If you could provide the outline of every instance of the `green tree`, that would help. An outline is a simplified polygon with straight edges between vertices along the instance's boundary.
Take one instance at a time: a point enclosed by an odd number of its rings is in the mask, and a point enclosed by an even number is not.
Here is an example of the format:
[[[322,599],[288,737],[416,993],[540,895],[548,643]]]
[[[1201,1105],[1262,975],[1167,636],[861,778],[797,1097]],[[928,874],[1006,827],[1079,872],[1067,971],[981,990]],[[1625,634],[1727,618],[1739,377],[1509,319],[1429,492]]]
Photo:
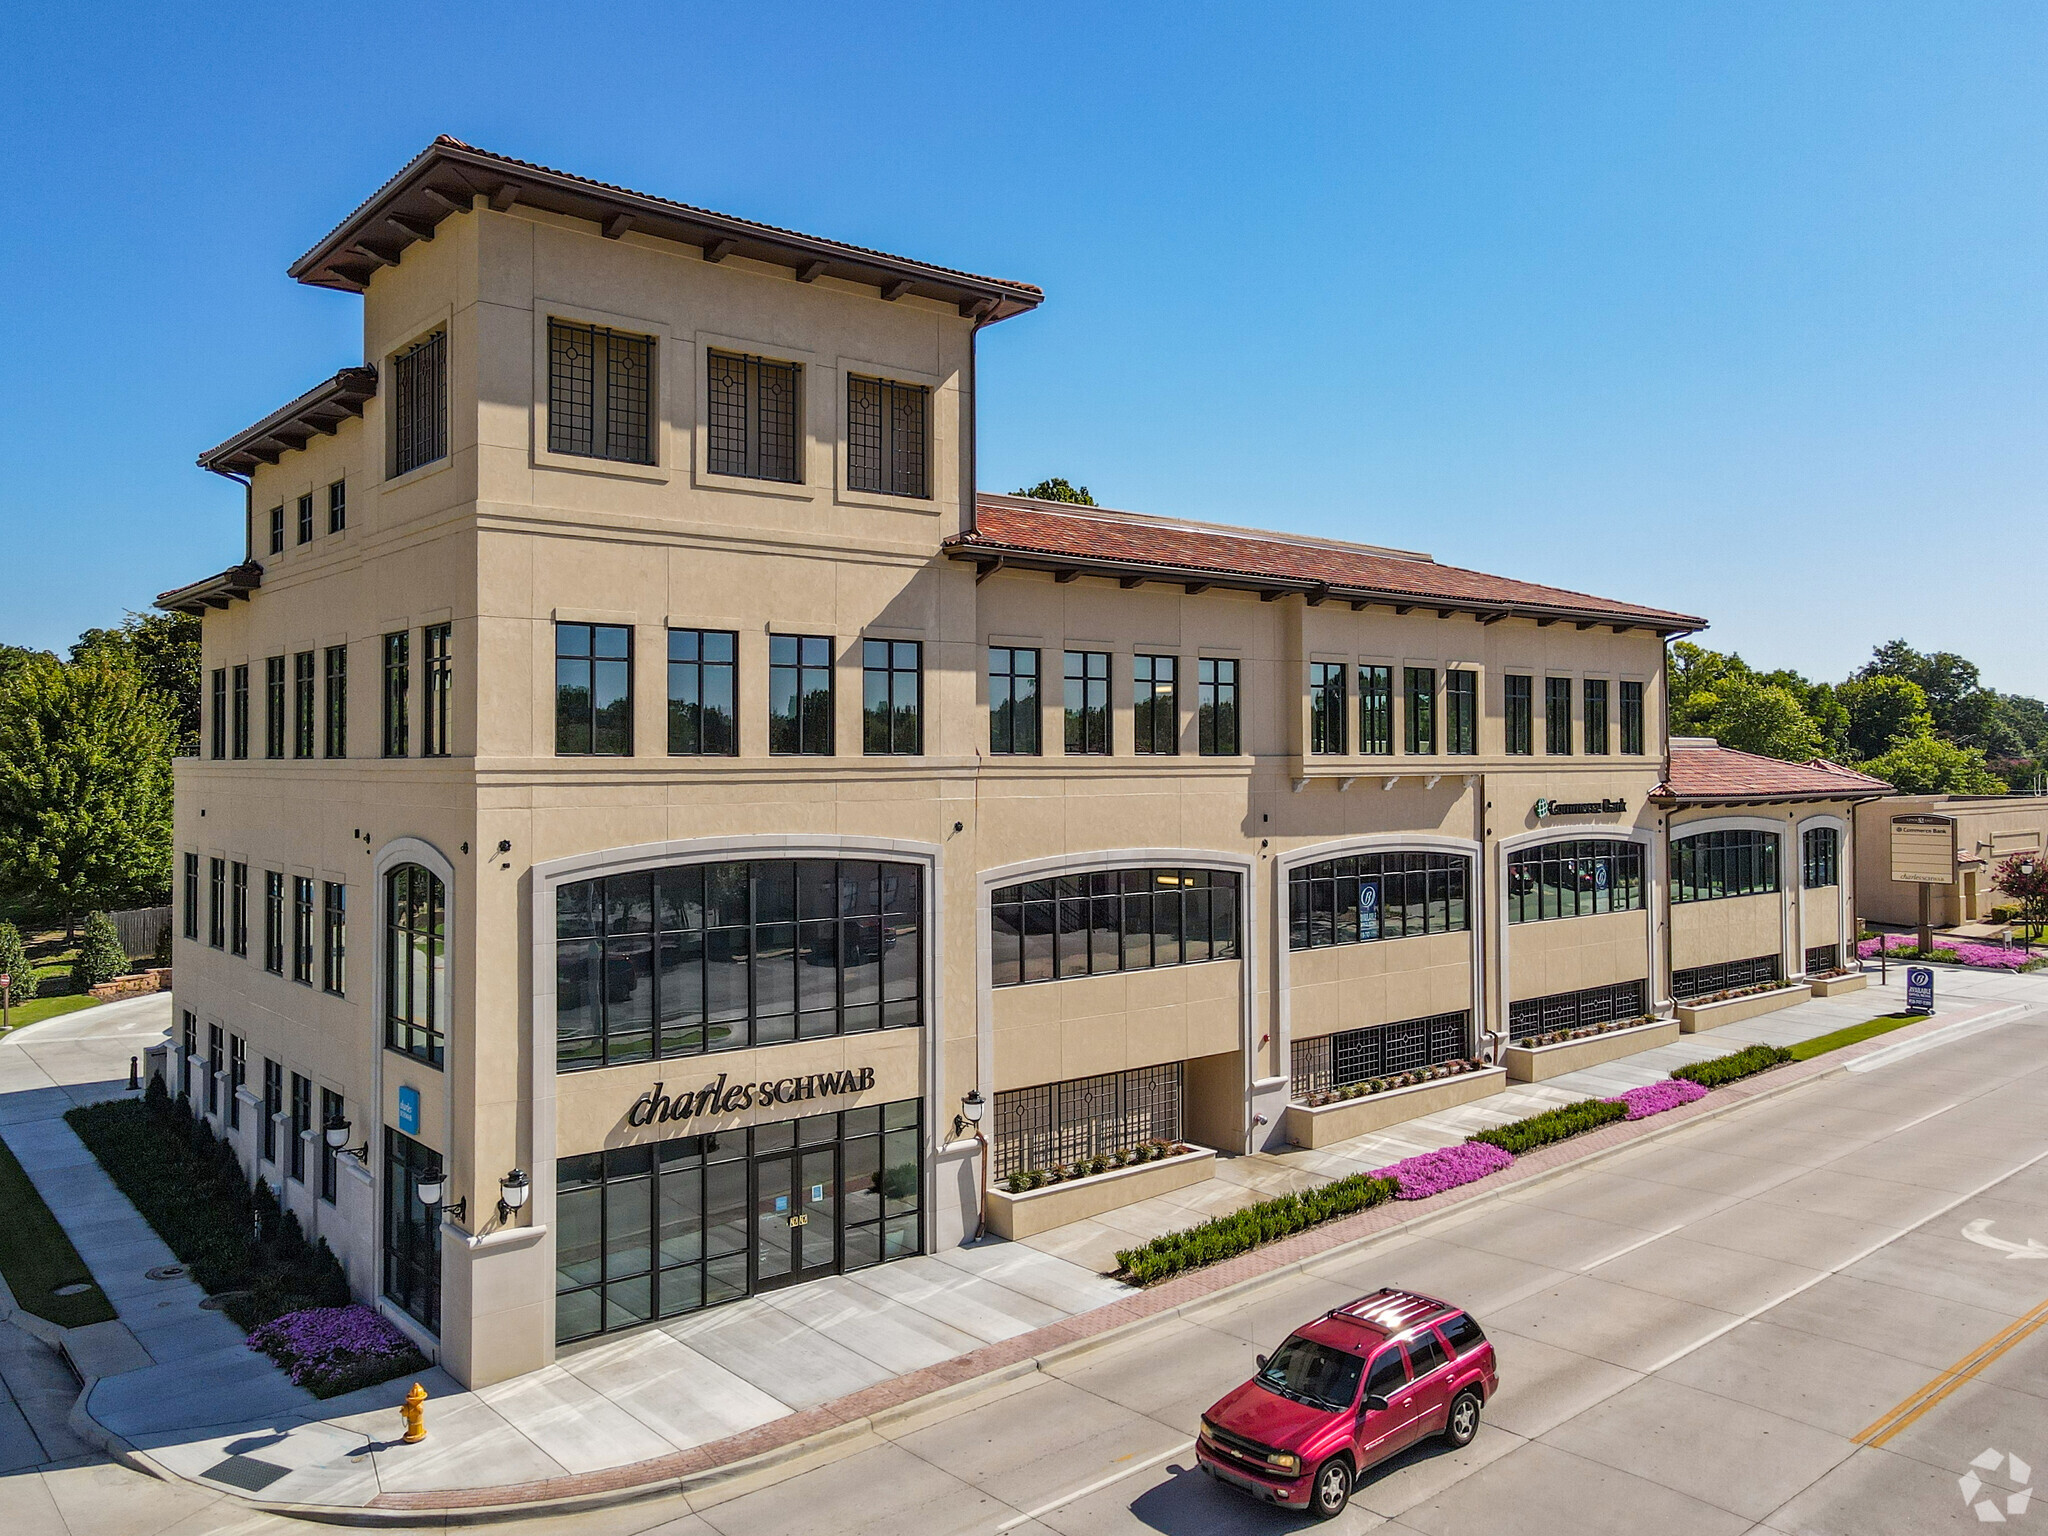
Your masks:
[[[1692,697],[1690,711],[1699,722],[1699,734],[1711,735],[1724,746],[1790,761],[1804,762],[1820,756],[1825,742],[1819,729],[1798,698],[1787,688],[1733,675]]]
[[[80,991],[102,984],[127,971],[128,959],[111,915],[104,911],[93,911],[86,921],[77,958],[74,964],[74,979]]]
[[[1030,488],[1019,488],[1013,495],[1043,500],[1091,506],[1097,505],[1086,486],[1076,487],[1063,478],[1056,477],[1043,480]]]
[[[25,665],[0,701],[0,880],[65,916],[68,926],[87,909],[160,903],[170,886],[173,723],[162,701],[135,670],[92,657],[70,666],[42,658]]]
[[[2035,854],[2014,854],[1999,864],[1995,878],[1997,886],[2020,904],[2025,921],[2036,928],[2048,923],[2048,859]]]
[[[1925,694],[1919,684],[1896,674],[1878,674],[1844,683],[1836,692],[1848,714],[1847,746],[1850,753],[1858,759],[1874,758],[1905,742],[1931,734],[1934,725]]]
[[[1962,746],[1934,735],[1921,735],[1900,743],[1860,765],[1862,770],[1885,780],[1906,793],[2000,794],[2007,785],[1990,769],[1980,748]]]
[[[7,975],[10,979],[12,1001],[17,1004],[33,1000],[37,991],[37,980],[19,931],[13,923],[0,922],[0,975]]]
[[[1822,738],[1822,756],[1832,759],[1840,759],[1849,755],[1850,714],[1836,685],[1821,683],[1808,686],[1804,698],[1805,710],[1813,720]]]
[[[197,754],[199,742],[201,698],[201,620],[190,614],[144,613],[131,611],[117,629],[88,629],[70,649],[73,663],[97,656],[135,668],[152,690],[165,700],[176,726],[179,752]]]

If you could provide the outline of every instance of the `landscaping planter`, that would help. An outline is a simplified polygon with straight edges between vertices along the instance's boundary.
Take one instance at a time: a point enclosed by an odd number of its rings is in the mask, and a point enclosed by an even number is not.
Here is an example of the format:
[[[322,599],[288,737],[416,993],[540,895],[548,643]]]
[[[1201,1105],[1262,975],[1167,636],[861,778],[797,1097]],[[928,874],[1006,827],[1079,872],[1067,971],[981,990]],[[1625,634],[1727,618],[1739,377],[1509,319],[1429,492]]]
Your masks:
[[[1508,1078],[1518,1082],[1538,1081],[1597,1065],[1676,1041],[1680,1031],[1679,1020],[1666,1019],[1548,1046],[1508,1046],[1503,1058]]]
[[[1696,1005],[1679,1005],[1675,1010],[1680,1028],[1686,1033],[1701,1032],[1772,1012],[1808,1000],[1814,995],[1810,986],[1792,985],[1770,992],[1732,999],[1724,1002]]]
[[[1490,1096],[1505,1088],[1506,1068],[1493,1067],[1314,1108],[1292,1103],[1286,1109],[1284,1132],[1288,1142],[1301,1148],[1315,1149]]]
[[[1869,984],[1868,974],[1854,973],[1846,975],[1814,980],[1810,982],[1811,997],[1822,998],[1864,990]]]
[[[107,982],[88,988],[88,996],[101,1001],[151,994],[170,987],[172,972],[170,968],[156,968],[122,975]]]
[[[989,1230],[1006,1239],[1021,1239],[1209,1179],[1215,1155],[1211,1149],[1197,1148],[1176,1156],[1014,1194],[992,1186],[987,1195],[987,1222]]]

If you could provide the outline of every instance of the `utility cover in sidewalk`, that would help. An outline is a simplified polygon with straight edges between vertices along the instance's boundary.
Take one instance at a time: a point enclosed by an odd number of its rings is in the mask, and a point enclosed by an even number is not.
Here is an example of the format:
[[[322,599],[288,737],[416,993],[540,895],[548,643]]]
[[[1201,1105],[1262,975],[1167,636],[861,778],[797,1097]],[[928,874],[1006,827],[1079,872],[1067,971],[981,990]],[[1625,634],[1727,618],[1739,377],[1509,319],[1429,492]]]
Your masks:
[[[245,1455],[233,1455],[200,1473],[203,1478],[236,1487],[252,1493],[259,1492],[287,1474],[289,1468]]]
[[[155,1281],[165,1281],[184,1277],[186,1273],[185,1266],[173,1264],[154,1267],[145,1272],[145,1278]]]
[[[87,1294],[93,1290],[95,1286],[88,1282],[74,1282],[54,1289],[53,1295],[61,1297],[67,1297]]]

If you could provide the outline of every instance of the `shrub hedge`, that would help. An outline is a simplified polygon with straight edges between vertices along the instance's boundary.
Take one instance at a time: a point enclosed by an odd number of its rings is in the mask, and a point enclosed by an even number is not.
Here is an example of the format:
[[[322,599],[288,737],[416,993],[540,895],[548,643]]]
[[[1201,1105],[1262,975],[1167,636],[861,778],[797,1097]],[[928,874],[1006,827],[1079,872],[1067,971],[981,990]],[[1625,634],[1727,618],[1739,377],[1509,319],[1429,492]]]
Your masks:
[[[1763,1044],[1756,1044],[1734,1053],[1678,1068],[1670,1074],[1672,1078],[1693,1082],[1710,1089],[1757,1073],[1793,1060],[1795,1055],[1790,1049]]]
[[[1147,1285],[1179,1273],[1230,1258],[1265,1243],[1394,1199],[1398,1186],[1394,1179],[1355,1175],[1304,1192],[1276,1197],[1187,1229],[1166,1234],[1116,1254],[1121,1273],[1134,1284]]]
[[[1481,1132],[1468,1139],[1489,1144],[1515,1155],[1589,1131],[1627,1116],[1627,1105],[1610,1100],[1587,1099]]]
[[[190,1111],[184,1099],[168,1100],[161,1079],[153,1078],[144,1100],[116,1100],[72,1108],[65,1118],[117,1185],[207,1292],[226,1297],[222,1308],[244,1331],[302,1308],[346,1306],[351,1299],[344,1271],[324,1241],[309,1244],[295,1215],[283,1211],[267,1182],[249,1188],[231,1147]]]

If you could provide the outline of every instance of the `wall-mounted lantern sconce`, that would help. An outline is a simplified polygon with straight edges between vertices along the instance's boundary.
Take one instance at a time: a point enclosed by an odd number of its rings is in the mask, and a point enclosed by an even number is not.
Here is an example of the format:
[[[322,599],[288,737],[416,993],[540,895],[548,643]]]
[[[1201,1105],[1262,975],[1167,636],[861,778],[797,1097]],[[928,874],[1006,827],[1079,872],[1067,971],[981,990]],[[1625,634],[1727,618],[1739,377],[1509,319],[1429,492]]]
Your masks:
[[[515,1167],[501,1179],[501,1193],[497,1206],[500,1222],[508,1221],[527,1204],[531,1191],[530,1181],[524,1171]]]

